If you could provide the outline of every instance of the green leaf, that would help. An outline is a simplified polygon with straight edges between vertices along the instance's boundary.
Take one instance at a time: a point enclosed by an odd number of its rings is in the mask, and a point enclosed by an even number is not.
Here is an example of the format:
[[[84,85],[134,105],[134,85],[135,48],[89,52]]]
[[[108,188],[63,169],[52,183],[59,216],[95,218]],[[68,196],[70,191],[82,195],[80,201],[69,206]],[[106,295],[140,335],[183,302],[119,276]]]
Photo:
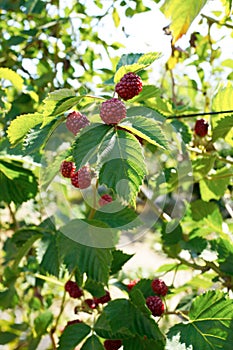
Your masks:
[[[213,128],[212,140],[214,143],[217,139],[222,138],[226,140],[226,141],[230,143],[231,146],[233,146],[233,115],[230,115],[216,121],[216,125],[214,129]]]
[[[149,119],[152,119],[156,121],[161,123],[161,124],[165,122],[165,118],[160,113],[153,109],[146,107],[139,106],[135,106],[128,109],[127,110],[127,118],[133,118],[136,116],[141,116],[145,117]]]
[[[174,336],[180,333],[180,341],[188,346],[192,346],[192,350],[198,350],[203,349],[208,350],[227,349],[230,345],[227,338],[233,330],[232,317],[233,319],[233,301],[225,296],[223,292],[219,291],[208,291],[208,292],[195,298],[192,304],[189,314],[190,319],[188,323],[179,323],[171,328],[168,333],[168,338],[170,339]]]
[[[55,236],[51,236],[50,241],[50,242],[47,248],[40,264],[40,266],[46,273],[51,274],[57,277],[59,276],[60,264],[60,260],[59,251],[57,245],[57,241]]]
[[[197,1],[189,0],[184,1],[180,0],[175,1],[171,0],[166,0],[161,9],[165,16],[171,20],[170,29],[172,31],[173,39],[173,44],[187,32],[193,20],[197,17],[199,13],[207,2],[207,0],[195,0]]]
[[[193,160],[192,163],[193,171],[196,181],[198,181],[204,177],[202,176],[204,176],[209,173],[209,171],[213,168],[215,160],[216,160],[215,156],[207,156],[203,155],[202,157],[199,157]]]
[[[81,167],[88,162],[89,164],[93,164],[96,162],[97,158],[98,151],[102,144],[106,135],[112,127],[102,124],[97,123],[86,127],[79,133],[73,147],[73,156],[77,171]]]
[[[192,217],[194,221],[198,221],[198,225],[203,233],[222,233],[222,217],[216,204],[212,202],[206,202],[202,200],[197,200],[191,203],[191,205]]]
[[[131,291],[135,289],[137,290],[138,289],[143,294],[144,298],[147,298],[149,296],[154,295],[154,293],[151,286],[152,280],[150,279],[145,279],[143,278],[137,283],[136,284]]]
[[[212,174],[207,177],[203,178],[199,183],[200,187],[201,196],[204,201],[208,201],[212,199],[216,199],[217,200],[221,198],[223,196],[227,189],[228,185],[230,185],[230,180],[232,183],[233,175],[233,170],[232,168],[224,167]]]
[[[117,71],[120,67],[125,66],[131,65],[137,62],[142,55],[143,57],[143,53],[130,53],[128,54],[123,54],[120,59],[117,65],[116,70]]]
[[[232,0],[221,0],[222,3],[225,9],[225,13],[226,17],[230,16],[230,15],[232,11]]]
[[[58,109],[65,103],[71,99],[71,100],[77,97],[74,91],[70,89],[65,88],[63,89],[56,90],[48,94],[48,95],[43,101],[43,115],[46,116],[54,116],[59,114],[60,113],[56,114],[56,110]],[[63,111],[64,113],[67,109]],[[70,109],[73,106],[71,105]]]
[[[132,288],[132,289],[129,295],[132,302],[141,312],[147,316],[149,316],[152,314],[146,306],[145,297],[144,298],[143,294],[140,289],[136,288]]]
[[[15,88],[19,91],[21,91],[23,88],[23,80],[21,76],[12,70],[8,68],[0,68],[0,79],[2,79],[9,80]]]
[[[0,159],[0,180],[1,184],[0,199],[6,203],[10,203],[11,201],[17,204],[20,204],[27,200],[35,197],[37,193],[38,189],[37,181],[35,176],[32,171],[23,167],[21,162],[11,161],[6,160],[5,159]]]
[[[212,110],[217,112],[220,111],[232,111],[233,109],[233,86],[232,82],[227,81],[229,82],[227,84],[223,84],[221,83],[215,93],[212,100]],[[218,114],[216,115],[212,115],[211,118],[211,125],[213,130],[217,127],[220,120],[224,118],[224,114]],[[231,112],[227,114],[229,115],[230,114],[231,116]]]
[[[7,332],[0,332],[0,345],[4,345],[9,343],[16,339],[17,337],[18,336],[14,333],[6,331]]]
[[[149,66],[157,59],[161,56],[161,54],[157,52],[149,52],[149,53],[138,56],[132,56],[133,58],[133,63],[126,65],[121,65],[117,70],[114,77],[114,83],[116,83],[120,81],[120,80],[126,73],[131,72],[136,73],[141,70],[146,68]],[[138,60],[135,59],[138,58]]]
[[[102,297],[106,292],[103,284],[99,282],[97,282],[89,278],[88,277],[85,283],[84,289],[90,292],[93,296],[98,297]]]
[[[115,26],[118,27],[120,23],[120,17],[116,8],[114,7],[113,9],[112,16]]]
[[[98,337],[94,335],[93,335],[88,338],[87,339],[83,345],[81,349],[82,350],[104,350],[104,348],[100,341]]]
[[[58,237],[58,242],[60,254],[63,256],[64,264],[68,267],[69,271],[71,271],[78,266],[81,272],[82,273],[86,273],[89,278],[106,285],[108,282],[109,275],[112,262],[112,256],[111,249],[97,248],[82,245],[60,234]]]
[[[47,310],[37,316],[34,321],[35,328],[36,334],[40,336],[45,334],[47,333],[47,329],[52,322],[53,320],[53,313]]]
[[[153,339],[148,339],[145,337],[139,337],[137,336],[135,337],[123,340],[123,344],[125,349],[130,350],[163,350],[164,348],[165,347],[161,344],[159,347],[157,341],[151,340]],[[176,350],[174,347],[172,350]]]
[[[142,152],[142,149],[136,138],[127,132],[118,129],[109,139],[108,148],[103,155],[101,159],[101,166],[99,177],[99,184],[105,184],[108,188],[112,188],[118,195],[121,198],[128,203],[135,205],[135,201],[144,177],[146,173],[146,169]]]
[[[78,324],[73,324],[66,327],[63,332],[59,340],[58,350],[74,350],[75,347],[90,333],[91,329],[87,324],[81,323],[76,323]]]
[[[18,116],[17,118],[13,120],[8,128],[7,132],[10,143],[14,146],[18,143],[23,140],[27,133],[33,128],[38,125],[42,123],[43,119],[43,115],[42,115],[38,113],[32,113],[30,114],[26,114]]]
[[[112,253],[113,258],[111,266],[111,270],[110,272],[111,274],[115,274],[120,271],[124,264],[133,257],[134,254],[127,254],[120,250],[113,250]]]
[[[13,269],[17,269],[18,265],[19,267],[20,262],[24,256],[26,256],[29,251],[32,247],[35,242],[42,236],[41,234],[37,233],[32,236],[18,249],[13,266]]]
[[[133,116],[135,117],[125,118],[120,124],[119,122],[119,126],[123,128],[144,139],[150,143],[164,149],[168,149],[168,141],[167,141],[165,133],[163,131],[161,123],[158,122],[154,120],[149,119],[143,116]]]
[[[187,144],[191,141],[192,137],[190,130],[187,125],[182,122],[178,120],[173,120],[171,123],[172,125],[181,136],[183,140],[184,143]]]
[[[160,94],[160,89],[153,85],[143,85],[143,87],[142,91],[138,95],[131,99],[132,103],[135,102],[143,102],[148,99],[153,98],[159,94]]]
[[[156,349],[164,349],[164,338],[157,325],[148,315],[146,315],[130,301],[125,299],[118,299],[108,303],[108,305],[104,308],[103,312],[98,319],[94,327],[97,334],[104,338],[111,339],[127,339],[130,337],[140,336],[142,337],[146,336],[147,338],[155,341],[157,346]]]
[[[133,209],[128,207],[124,207],[118,202],[113,202],[106,205],[104,207],[101,211],[96,211],[95,215],[95,219],[102,222],[106,223],[109,227],[113,228],[117,228],[117,229],[126,231],[127,230],[131,230],[141,225],[142,225],[142,223],[138,216],[138,215]]]

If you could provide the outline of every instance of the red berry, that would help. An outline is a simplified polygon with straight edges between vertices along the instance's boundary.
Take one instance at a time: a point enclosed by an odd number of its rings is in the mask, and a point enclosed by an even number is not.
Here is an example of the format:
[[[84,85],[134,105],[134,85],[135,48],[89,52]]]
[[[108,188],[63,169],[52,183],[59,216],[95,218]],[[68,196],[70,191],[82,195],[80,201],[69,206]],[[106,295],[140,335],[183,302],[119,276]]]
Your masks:
[[[78,112],[74,111],[75,112],[71,112],[67,117],[66,122],[66,126],[69,131],[70,131],[75,135],[83,128],[88,125],[90,124],[90,123],[86,116]]]
[[[140,280],[141,279],[136,279],[131,281],[130,281],[127,286],[128,290],[130,291]]]
[[[66,326],[72,325],[73,324],[82,323],[82,321],[78,319],[74,320],[68,321]]]
[[[70,161],[65,161],[65,160],[61,163],[60,170],[60,171],[63,177],[69,178],[73,175],[75,171],[75,167],[74,163]]]
[[[73,186],[77,188],[84,189],[89,187],[91,183],[91,177],[90,170],[88,166],[84,166],[81,168],[71,176],[71,182]]]
[[[80,298],[83,294],[83,293],[82,289],[80,289],[76,282],[72,281],[70,281],[70,280],[66,282],[65,286],[65,290],[69,293],[70,297],[75,298]]]
[[[168,288],[164,281],[163,281],[160,279],[155,279],[153,280],[151,285],[154,292],[159,295],[165,296],[167,294],[168,290]]]
[[[115,90],[120,97],[125,100],[128,100],[139,94],[142,90],[142,82],[141,78],[137,75],[131,72],[130,72],[126,74],[125,74],[116,85]]]
[[[97,305],[94,299],[85,299],[84,301],[88,306],[89,308],[94,309],[98,306]]]
[[[102,103],[100,110],[100,116],[104,123],[109,124],[115,124],[119,123],[122,119],[126,117],[126,108],[123,102],[119,100],[116,98],[112,98]]]
[[[111,297],[109,291],[106,291],[106,294],[101,297],[98,298],[94,297],[94,302],[97,304],[101,304],[108,303],[111,299]]]
[[[203,119],[198,119],[200,120],[197,120],[194,127],[194,131],[198,136],[203,137],[207,135],[208,131],[208,126],[209,126],[207,121]]]
[[[103,195],[102,195],[98,202],[101,207],[111,202],[113,201],[111,200],[113,200],[111,195],[105,194]]]
[[[148,298],[147,296],[146,303],[147,307],[149,308],[152,313],[153,316],[161,316],[163,314],[164,310],[164,306],[163,302],[159,296],[149,296]]]
[[[122,343],[122,341],[120,340],[105,340],[104,343],[104,348],[107,350],[117,350],[121,347]]]

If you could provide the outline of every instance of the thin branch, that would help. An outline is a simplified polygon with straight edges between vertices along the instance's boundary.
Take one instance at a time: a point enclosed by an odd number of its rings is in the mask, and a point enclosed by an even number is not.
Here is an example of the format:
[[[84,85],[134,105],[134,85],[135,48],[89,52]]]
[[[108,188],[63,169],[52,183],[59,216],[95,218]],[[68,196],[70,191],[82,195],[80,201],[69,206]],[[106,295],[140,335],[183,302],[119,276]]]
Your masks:
[[[225,111],[215,111],[209,112],[195,113],[180,115],[169,116],[165,119],[172,119],[177,118],[175,119],[190,118],[200,116],[215,115],[219,114],[232,113],[233,115],[233,110],[227,110]]]

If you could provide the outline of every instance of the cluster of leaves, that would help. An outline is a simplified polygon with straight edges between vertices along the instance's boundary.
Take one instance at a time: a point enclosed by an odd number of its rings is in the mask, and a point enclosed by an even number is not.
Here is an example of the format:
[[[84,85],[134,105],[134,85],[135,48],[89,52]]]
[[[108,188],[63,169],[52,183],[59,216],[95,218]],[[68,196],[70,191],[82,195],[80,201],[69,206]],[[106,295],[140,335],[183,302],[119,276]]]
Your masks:
[[[80,42],[95,42],[108,51],[106,44],[92,29],[94,22],[90,20],[86,6],[79,2],[72,9],[67,7],[62,10],[53,1],[49,4],[43,1],[21,1],[19,4],[9,1],[1,6],[2,55],[0,77],[4,83],[2,84],[0,107],[1,109],[2,138],[0,155],[1,205],[8,208],[13,222],[7,226],[5,238],[3,239],[4,260],[2,276],[1,275],[0,308],[7,311],[12,310],[12,320],[1,322],[0,345],[11,344],[15,348],[36,350],[45,334],[49,334],[54,348],[72,350],[80,343],[83,350],[103,349],[104,339],[121,339],[124,350],[177,349],[184,345],[196,349],[230,349],[232,345],[233,322],[232,301],[227,293],[233,290],[233,270],[232,270],[233,245],[230,232],[233,230],[229,200],[232,194],[233,86],[231,82],[222,86],[220,83],[212,98],[212,89],[200,64],[208,60],[216,77],[215,59],[220,57],[220,49],[214,51],[209,29],[217,20],[206,19],[209,30],[206,36],[196,33],[190,37],[190,46],[186,53],[176,47],[176,41],[185,33],[207,1],[165,1],[162,11],[171,18],[170,32],[172,33],[171,54],[165,68],[172,78],[160,87],[145,83],[148,76],[145,69],[159,57],[157,53],[123,55],[117,64],[113,59],[113,70],[101,70],[105,89],[99,96],[94,95],[87,83],[91,81],[94,74],[94,63],[98,57],[90,44],[87,50],[77,55],[74,45],[76,38],[65,31],[69,26],[71,13],[75,12],[80,15]],[[129,293],[122,270],[124,265],[132,256],[115,247],[123,231],[132,231],[143,223],[140,221],[141,206],[149,203],[159,220],[151,226],[151,232],[158,238],[167,257],[174,259],[172,264],[166,264],[154,273],[161,275],[174,270],[174,277],[177,271],[188,268],[196,272],[192,278],[178,289],[173,280],[164,316],[167,319],[171,313],[181,318],[181,323],[160,326],[146,306],[146,298],[151,295],[151,279],[141,279]],[[98,176],[96,191],[112,191],[115,201],[105,206],[109,211],[94,210],[78,193],[74,220],[70,218],[70,208],[65,208],[62,214],[66,221],[59,228],[55,225],[57,218],[45,216],[38,225],[17,222],[15,212],[23,203],[33,198],[36,203],[41,203],[38,195],[47,196],[48,201],[64,205],[55,190],[50,191],[49,185],[57,186],[56,177],[62,160],[69,157],[73,159],[78,170],[87,161]],[[126,72],[136,72],[141,75],[144,83],[142,92],[127,103],[127,117],[116,126],[103,124],[99,117],[99,106],[114,90],[114,86]],[[79,315],[83,322],[65,327],[66,318],[70,317],[70,307],[75,315],[78,307],[69,301],[64,290],[65,281],[72,278],[83,288],[85,297],[102,297],[106,288],[117,288],[121,296],[93,313],[89,310]],[[73,139],[63,131],[67,112],[77,108],[90,118],[91,123]],[[208,115],[209,130],[205,137],[198,137],[193,131],[196,116],[204,110],[216,112]],[[190,79],[184,72],[182,78],[176,76],[177,63],[184,63],[187,57],[196,70],[198,79]],[[186,199],[183,220],[176,220],[176,206],[172,205],[182,189],[193,196]],[[135,9],[123,1],[118,5],[124,8],[126,16],[150,10],[140,0],[135,1]],[[36,59],[37,74],[34,76],[25,70],[25,58]],[[169,299],[183,291],[187,295],[180,300],[175,310],[169,310]],[[116,26],[121,24],[115,0],[109,8]],[[83,84],[77,88],[74,86],[74,68],[76,63],[82,68],[79,80]],[[156,205],[156,199],[165,195],[167,201],[163,209]],[[61,305],[58,315],[53,311],[53,300],[58,298]],[[154,157],[160,160],[160,170],[149,167]],[[57,192],[64,190],[70,196],[66,183],[59,183]],[[56,68],[62,63],[63,83],[59,79]],[[62,318],[66,301],[69,303],[69,317]],[[227,17],[232,1],[224,1]],[[63,55],[59,48],[59,39],[64,45]],[[15,311],[20,312],[21,321],[16,320]],[[95,5],[101,9],[103,2],[96,0]],[[52,5],[57,11],[51,21]],[[24,54],[17,60],[19,47]],[[59,129],[59,141],[53,135]],[[62,146],[68,142],[70,146],[64,151]],[[97,21],[106,15],[94,16]],[[20,24],[9,26],[8,21]],[[181,84],[176,84],[174,76]],[[38,188],[40,177],[40,194]],[[104,230],[107,234],[101,237]],[[147,193],[151,189],[151,197]],[[114,206],[117,203],[118,212]]]

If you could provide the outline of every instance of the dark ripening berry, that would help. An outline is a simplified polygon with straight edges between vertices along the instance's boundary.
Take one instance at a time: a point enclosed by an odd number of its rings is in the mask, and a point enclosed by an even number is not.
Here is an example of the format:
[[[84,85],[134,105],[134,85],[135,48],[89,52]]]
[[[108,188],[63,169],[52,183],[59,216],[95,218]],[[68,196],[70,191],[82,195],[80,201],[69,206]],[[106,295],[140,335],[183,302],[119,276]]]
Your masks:
[[[112,98],[102,103],[100,110],[100,116],[104,123],[108,124],[116,124],[126,117],[126,108],[123,102],[119,100],[116,98]]]
[[[113,201],[111,200],[113,200],[111,195],[105,194],[103,195],[102,195],[98,202],[101,207],[111,202]]]
[[[164,312],[164,306],[163,302],[159,296],[149,296],[148,298],[147,296],[146,303],[147,307],[149,308],[152,313],[153,316],[161,316]]]
[[[122,343],[122,341],[120,340],[105,340],[104,343],[104,348],[107,350],[117,350],[121,347]]]
[[[97,307],[97,304],[96,304],[94,299],[85,299],[84,301],[88,306],[89,308],[94,309]]]
[[[68,321],[66,326],[72,325],[73,324],[82,323],[82,321],[78,319],[74,320]]]
[[[115,90],[117,93],[119,97],[120,97],[124,100],[128,100],[134,97],[139,94],[142,90],[142,83],[141,78],[137,75],[131,72],[130,72],[126,74],[121,78],[121,79],[116,85]]]
[[[63,177],[69,178],[73,175],[75,171],[75,167],[74,163],[70,161],[65,161],[65,160],[61,163],[60,170],[60,171]]]
[[[77,188],[84,189],[89,187],[91,183],[91,177],[90,170],[88,166],[84,166],[81,168],[71,176],[71,182],[73,186]]]
[[[207,121],[203,119],[198,119],[200,120],[197,120],[194,127],[194,131],[198,136],[203,137],[207,135],[208,131],[208,126],[209,126]]]
[[[94,301],[97,305],[100,304],[108,303],[111,299],[111,297],[109,291],[106,291],[106,294],[104,296],[97,298],[98,297],[94,297]]]
[[[127,289],[130,291],[140,280],[141,279],[136,279],[131,281],[130,281],[127,286]]]
[[[168,290],[168,288],[164,281],[163,281],[160,279],[154,279],[152,282],[151,286],[154,292],[159,295],[164,296],[167,294]]]
[[[67,117],[66,122],[66,126],[69,131],[70,131],[75,135],[83,128],[88,125],[90,124],[90,123],[86,116],[78,112],[74,111],[75,112],[71,112]]]
[[[70,281],[70,280],[66,282],[65,286],[65,290],[69,293],[70,297],[75,298],[80,298],[83,294],[83,293],[82,289],[80,289],[76,282],[72,281]]]

